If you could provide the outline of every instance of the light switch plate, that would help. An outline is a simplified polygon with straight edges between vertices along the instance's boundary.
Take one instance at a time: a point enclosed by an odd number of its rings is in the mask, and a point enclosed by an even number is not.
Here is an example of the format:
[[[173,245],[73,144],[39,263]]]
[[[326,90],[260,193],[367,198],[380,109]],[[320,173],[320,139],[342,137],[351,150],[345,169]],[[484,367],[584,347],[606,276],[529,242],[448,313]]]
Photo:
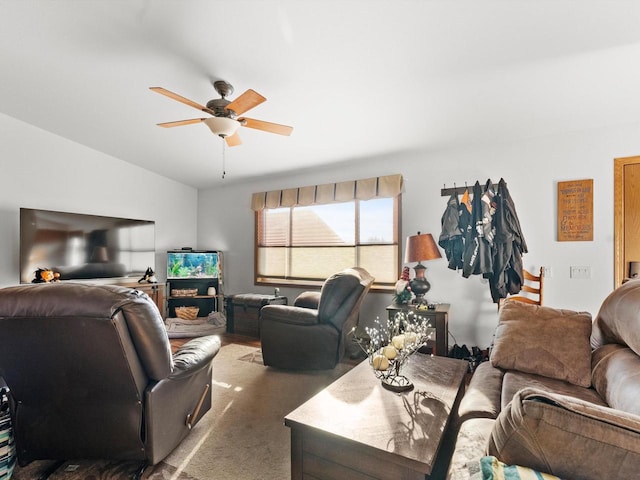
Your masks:
[[[591,266],[570,266],[570,278],[575,279],[591,279]]]

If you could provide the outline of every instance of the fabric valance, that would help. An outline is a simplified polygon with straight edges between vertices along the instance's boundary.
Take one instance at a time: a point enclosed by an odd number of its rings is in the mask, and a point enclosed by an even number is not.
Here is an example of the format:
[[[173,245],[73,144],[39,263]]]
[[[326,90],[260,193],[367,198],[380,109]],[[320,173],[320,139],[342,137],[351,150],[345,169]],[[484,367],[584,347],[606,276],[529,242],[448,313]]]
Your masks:
[[[251,206],[252,210],[257,211],[274,208],[326,204],[336,202],[347,202],[355,199],[364,200],[393,197],[401,194],[403,183],[403,177],[399,174],[348,181],[265,192],[260,192],[252,194]]]

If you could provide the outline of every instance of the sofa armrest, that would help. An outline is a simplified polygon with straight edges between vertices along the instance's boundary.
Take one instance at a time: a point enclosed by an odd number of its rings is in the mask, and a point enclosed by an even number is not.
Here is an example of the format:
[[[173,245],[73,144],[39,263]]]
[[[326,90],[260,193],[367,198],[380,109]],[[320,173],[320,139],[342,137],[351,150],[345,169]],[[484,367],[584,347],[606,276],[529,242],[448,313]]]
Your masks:
[[[173,379],[182,377],[189,376],[203,368],[207,368],[219,351],[221,346],[221,342],[219,337],[215,335],[211,335],[192,339],[179,348],[173,356],[174,369],[169,378]]]
[[[266,305],[260,310],[261,322],[272,321],[302,326],[309,325],[318,325],[318,310],[308,308],[283,305]]]
[[[464,422],[461,426],[456,437],[455,448],[451,458],[447,475],[447,480],[470,480],[471,476],[469,470],[471,465],[477,463],[479,459],[485,455],[488,440],[490,436],[495,420],[488,418],[471,418]]]
[[[150,383],[145,392],[145,417],[144,426],[146,456],[152,466],[166,457],[188,434],[191,429],[205,414],[211,408],[212,386],[212,361],[220,347],[220,340],[216,335],[192,339],[174,354],[176,368],[170,376],[159,381]]]
[[[320,302],[321,292],[311,291],[306,291],[297,296],[293,304],[294,306],[313,309],[318,309],[319,304]]]
[[[476,369],[472,377],[464,396],[461,401],[458,410],[458,416],[460,423],[470,418],[486,418],[495,419],[500,412],[501,406],[501,400],[502,382],[504,374],[502,370],[492,366],[490,362],[483,362]]]
[[[586,480],[598,480],[604,478],[635,478],[640,467],[640,417],[617,410],[592,404],[578,399],[531,388],[527,388],[518,392],[497,418],[488,443],[488,454],[493,455],[508,464],[525,466],[565,478],[578,478]]]

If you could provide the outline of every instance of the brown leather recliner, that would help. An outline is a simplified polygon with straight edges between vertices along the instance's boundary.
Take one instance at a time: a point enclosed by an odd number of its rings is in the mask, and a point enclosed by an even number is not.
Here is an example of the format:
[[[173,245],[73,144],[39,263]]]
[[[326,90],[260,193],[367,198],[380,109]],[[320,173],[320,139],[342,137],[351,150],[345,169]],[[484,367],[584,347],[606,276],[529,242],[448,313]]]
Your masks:
[[[24,285],[0,289],[0,375],[10,388],[11,416],[19,465],[24,465],[36,459],[55,459],[94,458],[120,460],[140,460],[141,464],[156,464],[171,452],[211,407],[212,361],[220,349],[220,339],[216,336],[196,338],[187,343],[173,355],[162,319],[156,306],[147,295],[134,289],[109,285],[94,285],[70,283]]]
[[[354,267],[332,275],[324,283],[320,292],[304,292],[295,299],[293,306],[277,305],[267,305],[261,308],[261,338],[264,365],[285,369],[333,369],[344,356],[347,336],[357,324],[360,305],[375,280],[365,269]]]

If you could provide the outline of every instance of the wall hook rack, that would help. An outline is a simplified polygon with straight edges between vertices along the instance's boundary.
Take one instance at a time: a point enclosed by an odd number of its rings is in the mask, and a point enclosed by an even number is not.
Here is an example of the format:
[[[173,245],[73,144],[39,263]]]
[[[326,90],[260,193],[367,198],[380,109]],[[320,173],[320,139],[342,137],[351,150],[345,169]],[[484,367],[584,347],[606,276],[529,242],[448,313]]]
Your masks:
[[[441,189],[441,196],[450,196],[453,194],[459,195],[463,194],[466,189],[468,188],[467,186],[467,182],[465,182],[465,186],[463,187],[457,187],[456,183],[454,181],[454,187],[451,187],[447,188],[445,183],[443,189]]]
[[[441,196],[443,197],[448,196],[446,197],[453,195],[451,194],[461,195],[466,191],[464,190],[469,190],[468,183],[466,180],[464,183],[465,187],[457,187],[455,181],[454,183],[454,187],[451,187],[447,188],[445,183],[444,185],[443,183],[444,188],[442,189],[441,190]],[[471,194],[472,192],[470,189],[469,193]]]

